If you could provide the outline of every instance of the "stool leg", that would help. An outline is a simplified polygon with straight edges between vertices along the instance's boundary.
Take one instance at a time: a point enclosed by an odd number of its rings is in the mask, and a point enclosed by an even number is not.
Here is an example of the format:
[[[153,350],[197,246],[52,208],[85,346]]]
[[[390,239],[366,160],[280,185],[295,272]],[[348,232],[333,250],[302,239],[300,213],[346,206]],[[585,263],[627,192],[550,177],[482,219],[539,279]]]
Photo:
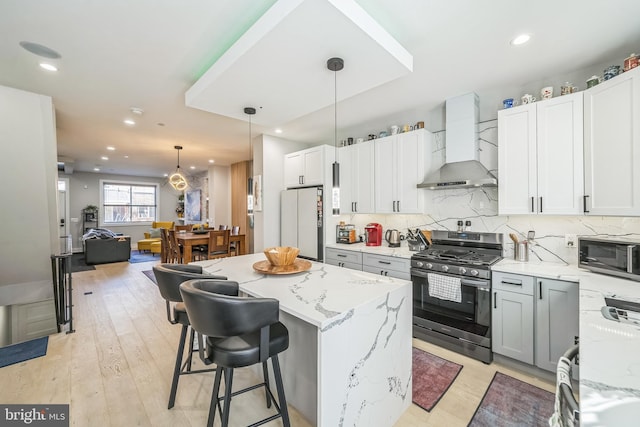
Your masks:
[[[225,389],[224,404],[222,416],[222,427],[228,427],[229,417],[231,398],[232,388],[233,372],[233,368],[225,368]]]
[[[267,361],[266,361],[262,363],[263,367],[263,371],[265,386],[265,393],[267,409],[271,407],[271,400],[269,392],[268,393],[269,383],[268,368]]]
[[[207,424],[208,427],[213,427],[215,416],[217,410],[219,391],[221,380],[222,372],[222,368],[218,367],[216,370],[212,395],[209,414]]]
[[[186,363],[187,363],[186,368],[186,372],[190,372],[191,370],[192,364],[193,348],[195,336],[195,332],[192,327],[191,329],[190,327],[189,342],[189,346],[188,355]]]
[[[278,358],[277,354],[272,357],[272,362],[274,373],[280,407],[283,424],[284,427],[290,427],[290,423],[285,395]]]
[[[185,344],[188,325],[183,325],[181,332],[174,370],[169,400],[168,409],[170,409],[174,406],[178,383],[179,378],[181,369],[182,360]]]

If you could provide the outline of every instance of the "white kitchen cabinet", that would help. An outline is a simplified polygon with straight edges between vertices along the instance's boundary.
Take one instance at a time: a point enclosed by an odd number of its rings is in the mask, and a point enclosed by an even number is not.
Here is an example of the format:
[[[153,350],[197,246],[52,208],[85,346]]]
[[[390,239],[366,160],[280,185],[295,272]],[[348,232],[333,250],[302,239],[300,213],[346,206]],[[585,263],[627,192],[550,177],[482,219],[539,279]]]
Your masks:
[[[493,304],[492,309],[492,351],[499,354],[530,364],[534,364],[534,314],[533,287],[534,281],[532,277],[493,272],[492,277]]]
[[[374,213],[374,141],[368,141],[366,142],[343,147],[338,150],[338,160],[340,164],[340,207],[341,213]]]
[[[362,269],[362,258],[363,260],[362,252],[356,251],[346,250],[335,248],[326,248],[326,252],[325,263],[333,265],[348,268],[361,271]]]
[[[499,143],[498,147],[499,183],[498,189],[499,201],[499,214],[545,214],[549,215],[568,214],[572,215],[583,214],[583,94],[580,92],[513,108],[499,111],[498,116]]]
[[[291,153],[285,155],[284,160],[284,183],[286,188],[292,188],[308,186],[323,185],[326,156],[325,152],[330,146],[318,146]]]
[[[423,129],[378,139],[374,143],[375,151],[374,167],[375,213],[424,213],[424,190],[418,189],[417,184],[423,180],[430,164],[429,157],[432,134]]]
[[[362,260],[362,270],[368,272],[385,276],[389,276],[407,280],[411,280],[410,273],[410,260],[405,258],[373,254],[364,252]]]
[[[584,209],[587,214],[596,215],[608,215],[635,216],[640,215],[640,127],[640,67],[613,78],[585,91],[584,96],[584,172],[585,192]]]
[[[551,371],[555,371],[559,359],[567,349],[576,343],[579,335],[579,312],[578,308],[579,292],[578,283],[558,280],[537,278],[536,309],[535,362],[536,366]]]
[[[555,371],[559,357],[577,341],[579,331],[578,322],[579,313],[578,309],[579,289],[577,283],[501,272],[492,272],[492,289],[494,296],[492,316],[492,348],[493,352],[551,371]]]

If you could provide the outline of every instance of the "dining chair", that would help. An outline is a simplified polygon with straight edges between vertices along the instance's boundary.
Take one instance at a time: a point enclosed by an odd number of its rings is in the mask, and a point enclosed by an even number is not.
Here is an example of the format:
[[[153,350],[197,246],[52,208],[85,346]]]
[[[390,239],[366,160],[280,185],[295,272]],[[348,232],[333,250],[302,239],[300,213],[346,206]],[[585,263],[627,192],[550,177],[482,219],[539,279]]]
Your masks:
[[[209,232],[208,255],[207,259],[213,259],[226,257],[230,256],[230,230],[215,230]]]
[[[175,230],[168,230],[169,249],[168,258],[168,262],[177,263],[183,263],[182,249],[177,240]]]
[[[219,225],[218,231],[219,230],[227,230],[228,228],[228,226],[226,225]]]
[[[239,255],[238,254],[238,242],[233,241],[235,242],[230,242],[230,251],[233,256]],[[231,231],[231,235],[235,236],[240,234],[240,226],[232,226]]]
[[[175,225],[174,229],[176,232],[181,231],[192,231],[193,227],[193,224],[187,224],[183,225]]]
[[[213,279],[224,284],[223,289],[228,289],[230,294],[237,295],[237,282],[223,282],[227,278],[223,276],[213,276],[204,272],[201,266],[194,265],[172,264],[163,263],[152,267],[161,296],[165,299],[167,319],[171,324],[182,324],[182,330],[178,345],[169,398],[168,409],[174,407],[177,390],[180,375],[202,372],[209,372],[214,369],[191,370],[195,333],[192,327],[190,332],[188,356],[183,366],[182,362],[187,335],[190,324],[189,318],[185,309],[179,289],[179,285],[186,280],[201,278]],[[223,292],[219,288],[217,292]]]
[[[217,367],[214,383],[207,426],[213,426],[216,410],[220,410],[222,427],[228,427],[231,401],[233,396],[264,386],[267,408],[273,403],[278,413],[253,424],[260,425],[280,417],[284,427],[290,427],[290,423],[278,355],[289,348],[289,331],[279,320],[279,300],[270,298],[243,297],[224,295],[219,292],[216,281],[195,279],[184,282],[179,287],[191,325],[198,333],[206,336],[206,355],[201,354],[206,364],[216,363]],[[251,366],[262,363],[264,382],[233,392],[233,369]],[[267,361],[271,359],[278,400],[274,397],[269,384]],[[223,369],[225,382],[223,398],[219,396]],[[224,409],[220,404],[222,400]]]

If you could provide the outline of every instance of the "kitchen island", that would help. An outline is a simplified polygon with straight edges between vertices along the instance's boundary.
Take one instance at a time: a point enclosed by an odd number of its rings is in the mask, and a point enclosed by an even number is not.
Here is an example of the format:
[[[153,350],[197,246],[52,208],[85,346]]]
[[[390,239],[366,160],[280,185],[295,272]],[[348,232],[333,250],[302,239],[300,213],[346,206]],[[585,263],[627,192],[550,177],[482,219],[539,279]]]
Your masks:
[[[622,323],[606,319],[601,312],[601,308],[606,305],[604,297],[611,297],[640,303],[640,282],[593,273],[573,266],[546,262],[521,262],[505,259],[493,266],[491,270],[568,281],[579,282],[580,295],[579,300],[580,362],[580,421],[582,427],[638,425],[637,417],[640,412],[640,360],[637,356],[640,352],[640,326]]]
[[[290,275],[266,275],[255,271],[252,267],[254,263],[265,260],[263,253],[196,262],[208,273],[222,275],[239,283],[241,292],[250,296],[275,298],[280,301],[281,320],[289,330],[291,347],[280,356],[287,402],[300,412],[313,424],[319,426],[389,426],[394,424],[412,402],[412,305],[411,282],[404,280],[313,262],[310,270]]]

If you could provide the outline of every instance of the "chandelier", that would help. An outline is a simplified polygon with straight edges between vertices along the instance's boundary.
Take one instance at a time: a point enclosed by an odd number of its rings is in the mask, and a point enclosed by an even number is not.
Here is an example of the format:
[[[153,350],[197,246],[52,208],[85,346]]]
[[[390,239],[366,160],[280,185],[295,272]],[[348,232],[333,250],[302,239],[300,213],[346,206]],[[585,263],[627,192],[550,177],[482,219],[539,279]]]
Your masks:
[[[169,182],[174,189],[179,191],[183,191],[187,188],[188,184],[186,177],[180,172],[179,155],[180,150],[184,147],[181,146],[174,146],[175,149],[178,150],[178,159],[177,168],[175,172],[169,176]]]

